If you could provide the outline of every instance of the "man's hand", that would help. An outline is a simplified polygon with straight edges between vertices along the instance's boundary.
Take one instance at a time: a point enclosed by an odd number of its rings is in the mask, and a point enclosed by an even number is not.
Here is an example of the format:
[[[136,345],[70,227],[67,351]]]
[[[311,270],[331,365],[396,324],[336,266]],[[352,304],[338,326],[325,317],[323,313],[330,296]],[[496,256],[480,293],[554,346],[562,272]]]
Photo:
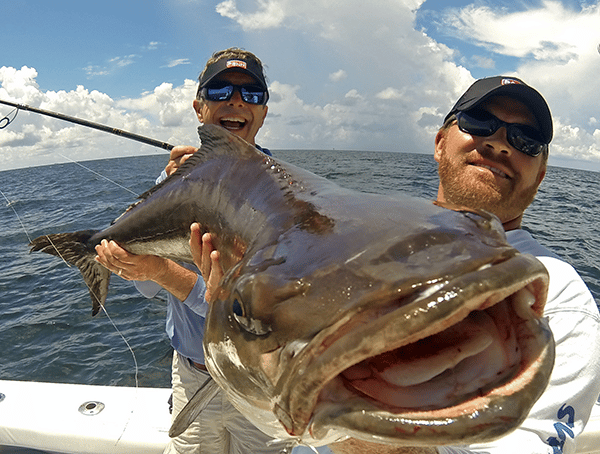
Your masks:
[[[170,160],[165,168],[165,172],[169,176],[175,172],[189,157],[199,149],[192,146],[175,146],[170,152]]]
[[[193,258],[196,265],[199,269],[205,281],[206,287],[205,300],[210,304],[217,293],[220,281],[223,275],[223,271],[219,262],[219,253],[214,247],[212,241],[212,237],[210,233],[206,233],[200,237],[200,225],[194,222],[190,228],[191,235],[190,238],[190,246]]]
[[[100,263],[112,272],[127,280],[135,280],[140,281],[155,280],[163,273],[166,266],[165,259],[152,255],[137,255],[129,253],[115,242],[104,239],[95,249],[97,254],[96,261]]]
[[[185,301],[193,288],[198,277],[197,273],[176,263],[171,260],[152,255],[136,255],[128,252],[113,241],[102,240],[101,244],[96,246],[96,260],[112,272],[127,280],[144,281],[151,281],[155,282],[181,301]]]

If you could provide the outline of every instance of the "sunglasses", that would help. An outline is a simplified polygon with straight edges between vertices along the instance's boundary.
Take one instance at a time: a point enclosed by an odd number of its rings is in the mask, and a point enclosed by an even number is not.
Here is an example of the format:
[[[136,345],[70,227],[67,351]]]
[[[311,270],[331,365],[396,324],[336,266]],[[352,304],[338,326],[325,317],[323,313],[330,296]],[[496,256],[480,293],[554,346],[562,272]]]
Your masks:
[[[535,157],[542,153],[548,151],[548,144],[544,142],[539,131],[531,126],[513,123],[507,123],[499,119],[487,111],[479,110],[465,112],[457,112],[456,117],[458,126],[461,131],[475,136],[486,137],[493,135],[499,128],[504,127],[506,128],[508,143],[520,152],[530,156]]]
[[[230,100],[236,90],[239,92],[243,101],[249,104],[258,105],[265,105],[268,99],[268,91],[256,85],[235,85],[227,82],[209,85],[200,89],[199,92],[204,99],[211,101],[225,101]]]

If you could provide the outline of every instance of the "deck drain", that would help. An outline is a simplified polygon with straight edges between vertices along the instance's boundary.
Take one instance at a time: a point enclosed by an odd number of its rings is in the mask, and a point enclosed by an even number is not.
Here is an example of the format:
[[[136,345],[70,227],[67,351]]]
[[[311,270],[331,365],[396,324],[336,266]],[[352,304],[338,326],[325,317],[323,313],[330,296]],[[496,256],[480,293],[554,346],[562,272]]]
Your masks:
[[[105,407],[103,403],[95,401],[89,401],[83,403],[79,408],[79,412],[87,416],[91,416],[99,414]]]

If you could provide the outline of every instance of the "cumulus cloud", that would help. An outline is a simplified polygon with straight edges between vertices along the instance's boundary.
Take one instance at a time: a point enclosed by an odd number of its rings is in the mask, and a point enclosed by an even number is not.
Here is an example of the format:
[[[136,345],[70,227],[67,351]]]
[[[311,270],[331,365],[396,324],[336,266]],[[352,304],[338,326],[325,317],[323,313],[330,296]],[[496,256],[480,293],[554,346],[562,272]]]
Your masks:
[[[0,70],[0,99],[39,108],[44,110],[80,118],[174,144],[198,144],[195,130],[197,120],[192,107],[196,83],[188,79],[179,87],[164,83],[138,98],[115,101],[109,96],[96,90],[91,91],[80,85],[73,91],[42,91],[36,80],[37,72],[34,68],[24,67],[20,69],[3,66]],[[58,153],[67,153],[70,159],[81,160],[160,152],[155,148],[79,125],[39,114],[21,111],[13,122],[0,132],[0,146],[3,150],[0,160],[0,170],[11,168],[46,164],[63,161]]]
[[[452,50],[436,42],[414,27],[416,12],[423,0],[383,0],[368,6],[361,0],[348,0],[341,9],[338,2],[331,0],[307,3],[290,0],[272,0],[240,4],[232,1],[220,2],[217,12],[235,21],[246,30],[249,18],[266,11],[277,11],[262,27],[271,33],[275,28],[280,36],[293,35],[307,47],[300,54],[315,55],[315,61],[294,62],[308,68],[317,68],[322,64],[330,66],[325,77],[336,86],[318,99],[306,99],[300,106],[297,101],[300,92],[304,95],[319,92],[319,82],[313,79],[319,74],[307,74],[306,87],[277,93],[278,89],[286,86],[285,81],[271,85],[272,97],[265,127],[269,128],[268,137],[274,141],[273,148],[281,145],[290,148],[308,146],[314,148],[324,147],[395,150],[429,152],[432,148],[432,136],[415,122],[422,120],[421,108],[428,108],[440,122],[453,99],[470,79],[467,71],[447,61],[454,55]],[[294,124],[302,126],[291,132],[285,123],[287,118],[293,118]],[[280,137],[276,137],[276,131],[287,131]],[[288,104],[287,96],[296,101]]]
[[[259,29],[265,29],[279,26],[285,16],[284,7],[284,3],[274,0],[258,0],[258,7],[255,12],[240,11],[235,0],[227,0],[217,4],[216,11],[223,16],[232,19],[242,26],[243,29],[249,31]]]
[[[329,75],[329,79],[333,82],[338,82],[347,78],[347,74],[345,70],[341,69]]]
[[[463,8],[443,12],[444,31],[466,41],[474,54],[467,55],[436,40],[415,25],[419,9],[428,7],[424,0],[382,0],[367,5],[363,0],[346,0],[342,9],[338,1],[300,2],[293,0],[228,0],[218,3],[216,10],[240,36],[245,48],[253,50],[267,63],[270,79],[269,113],[256,141],[272,149],[285,148],[386,150],[432,153],[435,134],[450,106],[474,80],[470,68],[481,68],[495,72],[503,57],[520,58],[515,74],[539,89],[549,101],[556,123],[550,158],[561,157],[600,161],[599,92],[597,85],[599,55],[589,36],[596,36],[600,16],[598,3],[573,10],[554,0],[528,5],[519,2],[519,12],[482,0]],[[155,83],[155,87],[140,95],[117,100],[83,85],[71,91],[50,91],[39,88],[36,69],[27,67],[19,68],[0,68],[0,99],[11,99],[96,121],[176,144],[196,144],[197,119],[191,107],[197,83],[190,79],[179,83]],[[154,152],[150,147],[32,114],[20,113],[16,122],[0,132],[0,145],[6,150],[0,158],[0,168],[9,161],[38,163],[54,149],[69,148],[74,158],[99,149],[102,157]],[[90,76],[105,74],[138,60],[134,54],[89,67]],[[190,59],[171,59],[169,68],[190,63]],[[163,44],[152,41],[147,49]]]
[[[580,31],[590,30],[598,24],[598,5],[586,7],[581,11],[570,9],[557,0],[546,0],[539,4],[522,4],[524,9],[520,11],[509,12],[498,6],[488,6],[479,3],[470,5],[462,9],[454,9],[446,14],[445,21],[455,36],[471,40],[477,43],[490,46],[496,52],[517,57],[526,57],[530,55],[539,60],[558,60],[567,61],[575,57],[589,46],[589,36]]]
[[[538,89],[549,102],[555,121],[555,138],[552,144],[552,153],[559,156],[582,159],[592,159],[598,156],[600,149],[596,138],[597,132],[594,121],[600,102],[600,92],[597,85],[599,57],[596,47],[597,43],[589,38],[598,35],[597,31],[600,20],[600,2],[581,6],[577,9],[555,0],[546,0],[540,3],[530,4],[521,3],[522,10],[507,12],[505,8],[477,3],[461,9],[452,9],[445,14],[443,22],[447,26],[446,31],[460,39],[478,44],[484,48],[499,55],[522,58],[522,62],[516,70],[516,74]]]
[[[383,90],[376,94],[376,97],[380,99],[391,100],[397,100],[402,99],[402,93],[399,89],[391,87],[387,87],[387,88]]]

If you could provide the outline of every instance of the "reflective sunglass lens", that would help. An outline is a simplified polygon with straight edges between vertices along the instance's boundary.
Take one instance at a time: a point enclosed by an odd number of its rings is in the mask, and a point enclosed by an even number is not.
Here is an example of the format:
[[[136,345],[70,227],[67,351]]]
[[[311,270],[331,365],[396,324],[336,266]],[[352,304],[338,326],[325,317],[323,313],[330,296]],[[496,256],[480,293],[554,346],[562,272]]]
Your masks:
[[[242,99],[246,102],[252,104],[264,104],[265,100],[266,92],[262,90],[258,87],[251,86],[249,87],[241,87],[240,91],[242,96]]]
[[[267,92],[257,86],[251,85],[238,86],[236,85],[229,84],[227,85],[216,85],[203,88],[203,94],[206,99],[212,101],[226,101],[231,99],[235,90],[239,91],[243,101],[250,104],[266,104]]]
[[[539,141],[530,137],[529,135],[520,130],[519,126],[511,125],[508,129],[508,133],[507,138],[510,144],[518,150],[530,156],[538,156],[547,146]]]
[[[457,116],[458,125],[460,129],[464,132],[475,135],[485,137],[492,135],[497,129],[495,122],[492,121],[492,119],[480,119],[460,112]]]
[[[224,101],[230,99],[233,93],[233,86],[224,86],[222,87],[207,87],[205,91],[207,99],[213,101]]]
[[[543,143],[539,133],[536,129],[526,125],[511,124],[501,121],[488,112],[483,111],[466,114],[468,113],[460,112],[456,114],[457,124],[462,131],[472,135],[483,137],[488,137],[495,133],[501,127],[507,128],[507,139],[510,145],[516,149],[530,156],[537,156],[547,149],[547,145]]]

